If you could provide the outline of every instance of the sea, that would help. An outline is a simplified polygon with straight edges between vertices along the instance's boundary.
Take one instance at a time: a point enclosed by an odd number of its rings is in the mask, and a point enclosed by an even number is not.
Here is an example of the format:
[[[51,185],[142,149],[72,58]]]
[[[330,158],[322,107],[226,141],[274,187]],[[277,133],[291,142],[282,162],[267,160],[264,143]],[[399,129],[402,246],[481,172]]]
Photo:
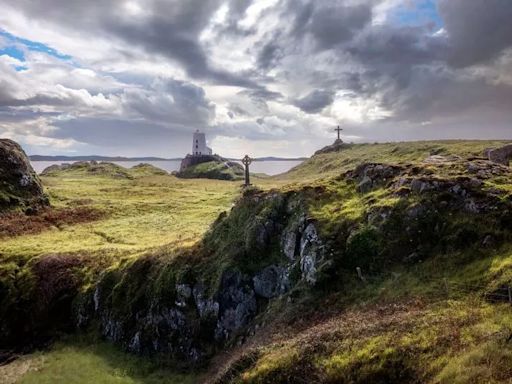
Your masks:
[[[271,176],[284,173],[303,162],[300,160],[282,160],[280,161],[270,160],[264,161],[254,161],[250,166],[251,173],[262,173]],[[170,173],[179,170],[181,161],[179,160],[163,160],[159,161],[143,161],[147,163],[164,170]],[[71,163],[73,162],[59,161],[30,161],[34,169],[38,174],[51,165]],[[115,163],[123,167],[130,168],[141,163],[141,161],[112,161]]]

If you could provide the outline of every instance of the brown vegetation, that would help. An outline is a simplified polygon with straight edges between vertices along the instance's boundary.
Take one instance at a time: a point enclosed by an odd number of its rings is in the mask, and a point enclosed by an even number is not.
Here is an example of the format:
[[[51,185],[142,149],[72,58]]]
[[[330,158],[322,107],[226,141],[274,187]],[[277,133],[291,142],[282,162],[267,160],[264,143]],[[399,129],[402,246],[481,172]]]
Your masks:
[[[11,212],[0,216],[0,238],[18,236],[22,235],[40,233],[53,227],[60,228],[63,226],[89,222],[98,220],[104,216],[104,212],[98,210],[87,206],[82,206],[74,208],[51,209],[51,208],[38,211],[35,215],[30,215],[20,212]]]

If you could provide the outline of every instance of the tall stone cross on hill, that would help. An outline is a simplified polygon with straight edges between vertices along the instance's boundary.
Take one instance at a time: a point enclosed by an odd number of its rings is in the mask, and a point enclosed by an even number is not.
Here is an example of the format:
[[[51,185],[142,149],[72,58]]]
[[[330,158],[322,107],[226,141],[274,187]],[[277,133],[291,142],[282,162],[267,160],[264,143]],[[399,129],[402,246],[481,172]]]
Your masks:
[[[340,134],[341,130],[342,131],[344,130],[339,127],[341,126],[339,126],[335,129],[333,130],[337,131],[337,140],[336,140],[337,142],[341,141]]]
[[[250,185],[250,179],[249,166],[252,162],[252,160],[248,155],[244,155],[246,156],[241,160],[243,164],[245,167],[245,181],[244,185],[245,187],[249,187]]]

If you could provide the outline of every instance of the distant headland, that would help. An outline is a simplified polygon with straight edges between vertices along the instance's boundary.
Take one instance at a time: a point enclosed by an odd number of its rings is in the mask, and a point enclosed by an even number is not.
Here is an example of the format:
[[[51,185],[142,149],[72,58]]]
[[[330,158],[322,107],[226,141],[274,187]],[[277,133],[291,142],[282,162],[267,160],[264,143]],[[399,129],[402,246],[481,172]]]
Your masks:
[[[115,157],[93,155],[77,156],[65,156],[59,155],[55,156],[37,155],[31,155],[29,157],[31,161],[62,161],[66,162],[81,161],[106,161],[110,162],[135,161],[145,162],[150,161],[180,161],[184,158],[182,158],[141,157],[123,157],[119,156]],[[267,157],[254,158],[253,161],[303,161],[307,159],[307,157],[288,158],[276,157],[271,156]],[[236,158],[228,158],[228,160],[240,160]]]

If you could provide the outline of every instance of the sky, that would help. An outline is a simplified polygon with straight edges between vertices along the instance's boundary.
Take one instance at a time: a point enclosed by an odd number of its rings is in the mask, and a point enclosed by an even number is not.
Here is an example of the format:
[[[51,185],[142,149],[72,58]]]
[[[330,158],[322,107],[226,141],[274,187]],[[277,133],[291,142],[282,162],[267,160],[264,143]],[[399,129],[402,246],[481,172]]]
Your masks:
[[[205,132],[210,148],[224,156],[307,156],[336,139],[335,126],[343,127],[342,138],[348,142],[374,142],[443,139],[512,139],[512,0],[67,0],[0,0],[0,136],[18,141],[29,154],[42,154],[180,157],[190,152],[192,134],[197,128]]]

